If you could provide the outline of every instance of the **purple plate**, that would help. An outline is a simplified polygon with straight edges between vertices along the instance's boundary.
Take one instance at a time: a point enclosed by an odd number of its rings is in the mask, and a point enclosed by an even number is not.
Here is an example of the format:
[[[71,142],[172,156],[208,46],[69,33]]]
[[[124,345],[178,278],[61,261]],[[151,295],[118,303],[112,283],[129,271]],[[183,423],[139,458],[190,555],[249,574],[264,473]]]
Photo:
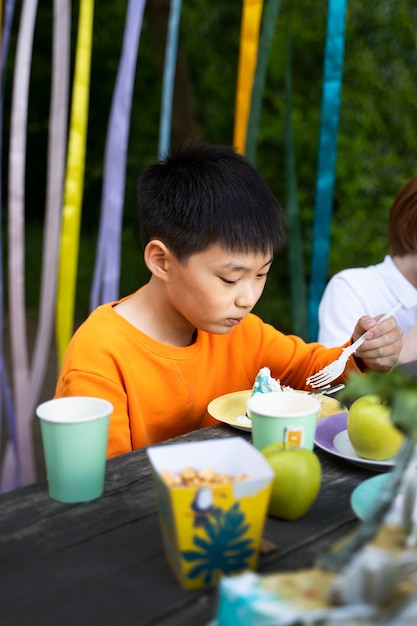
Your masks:
[[[375,461],[359,457],[354,450],[350,442],[347,431],[347,412],[331,415],[318,421],[316,429],[315,444],[320,448],[334,455],[344,459],[356,465],[375,471],[383,471],[395,465],[395,458],[391,458],[383,461]]]

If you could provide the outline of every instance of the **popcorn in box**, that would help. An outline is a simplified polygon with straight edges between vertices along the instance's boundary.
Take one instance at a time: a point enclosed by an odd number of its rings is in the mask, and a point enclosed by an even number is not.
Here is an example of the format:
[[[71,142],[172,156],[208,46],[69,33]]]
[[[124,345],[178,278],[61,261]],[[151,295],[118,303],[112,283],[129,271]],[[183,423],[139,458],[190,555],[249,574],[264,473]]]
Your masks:
[[[272,484],[273,472],[263,455],[240,436],[223,439],[161,445],[149,447],[147,453],[153,468],[155,490],[159,511],[159,516],[167,559],[180,583],[188,590],[215,586],[221,577],[256,569],[262,535]],[[235,476],[247,475],[248,479],[201,486],[177,486],[170,488],[161,477],[166,470],[177,475],[187,466],[200,471],[208,467],[214,469],[217,473]]]

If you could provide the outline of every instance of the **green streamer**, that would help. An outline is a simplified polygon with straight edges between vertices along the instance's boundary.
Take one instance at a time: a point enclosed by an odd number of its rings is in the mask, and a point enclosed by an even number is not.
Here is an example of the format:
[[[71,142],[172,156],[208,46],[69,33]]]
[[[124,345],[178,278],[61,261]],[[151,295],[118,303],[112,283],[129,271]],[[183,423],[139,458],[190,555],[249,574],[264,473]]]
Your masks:
[[[262,19],[257,64],[254,79],[248,125],[245,152],[246,157],[253,163],[255,163],[258,132],[263,92],[265,83],[270,51],[276,23],[280,7],[280,0],[269,0],[265,4]]]
[[[301,226],[297,196],[297,183],[294,146],[292,120],[292,103],[291,42],[291,23],[289,18],[287,30],[287,51],[285,87],[285,158],[287,189],[287,202],[288,254],[291,280],[290,284],[293,328],[293,332],[304,339],[308,338],[307,288],[304,270],[303,252]]]

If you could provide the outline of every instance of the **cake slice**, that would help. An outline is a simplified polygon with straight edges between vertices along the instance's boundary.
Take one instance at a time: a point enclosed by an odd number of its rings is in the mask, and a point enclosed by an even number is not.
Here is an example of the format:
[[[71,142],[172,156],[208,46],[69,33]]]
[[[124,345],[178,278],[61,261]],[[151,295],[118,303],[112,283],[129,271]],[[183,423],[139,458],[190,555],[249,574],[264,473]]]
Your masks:
[[[269,367],[262,367],[259,371],[255,379],[252,389],[252,396],[256,393],[264,393],[284,391],[293,391],[292,387],[281,385],[280,381],[272,377]]]

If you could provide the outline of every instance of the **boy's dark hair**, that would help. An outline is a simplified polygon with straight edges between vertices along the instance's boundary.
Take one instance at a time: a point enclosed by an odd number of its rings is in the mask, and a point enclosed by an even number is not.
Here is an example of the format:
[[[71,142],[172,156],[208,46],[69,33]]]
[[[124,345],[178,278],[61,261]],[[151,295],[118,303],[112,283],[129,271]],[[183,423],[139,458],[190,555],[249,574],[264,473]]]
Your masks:
[[[284,246],[286,237],[283,211],[262,177],[252,164],[232,148],[226,146],[193,144],[178,149],[157,163],[150,166],[143,172],[138,184],[138,201],[142,243],[144,248],[151,239],[160,239],[180,261],[186,261],[191,255],[204,251],[212,245],[217,244],[232,252],[273,254]]]

